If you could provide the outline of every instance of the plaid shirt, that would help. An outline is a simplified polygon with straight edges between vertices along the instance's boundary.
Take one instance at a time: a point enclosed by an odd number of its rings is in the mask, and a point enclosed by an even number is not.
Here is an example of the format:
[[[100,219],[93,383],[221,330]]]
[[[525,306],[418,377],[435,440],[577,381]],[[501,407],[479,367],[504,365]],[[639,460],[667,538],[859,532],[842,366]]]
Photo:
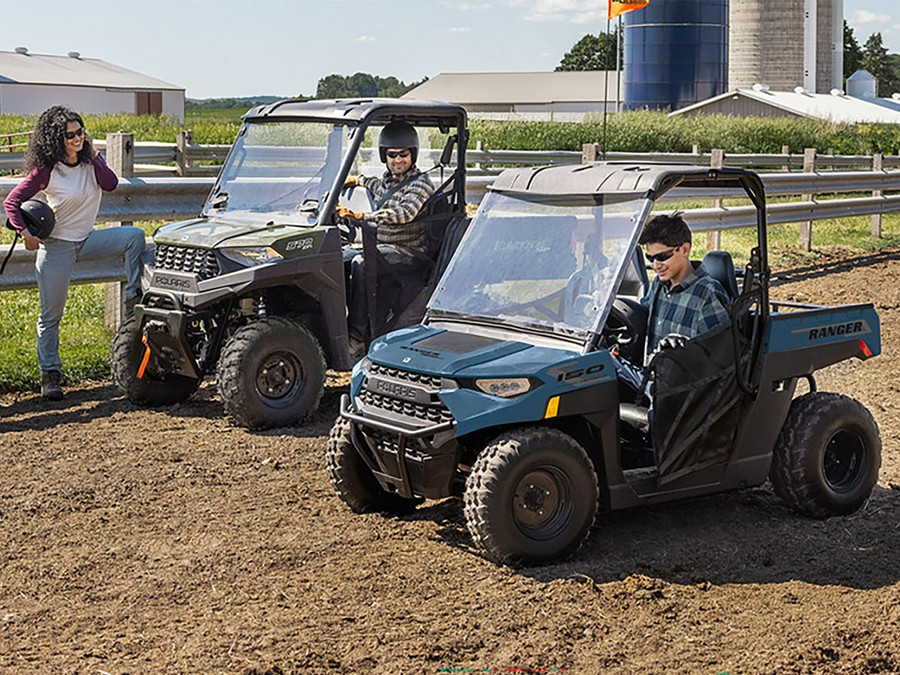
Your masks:
[[[727,296],[720,283],[701,268],[697,268],[687,279],[673,288],[662,284],[657,277],[652,283],[649,292],[640,302],[649,308],[647,344],[648,353],[655,349],[660,339],[673,333],[692,338],[705,333],[720,325],[730,321]]]
[[[382,177],[363,177],[363,184],[373,195],[377,204],[381,202],[385,195],[396,186],[405,182],[403,186],[393,192],[377,210],[364,214],[365,219],[377,225],[378,243],[392,245],[400,248],[425,250],[427,241],[427,235],[425,224],[412,222],[419,212],[427,199],[433,194],[435,189],[428,175],[420,172],[413,165],[405,174],[395,175],[387,170]]]

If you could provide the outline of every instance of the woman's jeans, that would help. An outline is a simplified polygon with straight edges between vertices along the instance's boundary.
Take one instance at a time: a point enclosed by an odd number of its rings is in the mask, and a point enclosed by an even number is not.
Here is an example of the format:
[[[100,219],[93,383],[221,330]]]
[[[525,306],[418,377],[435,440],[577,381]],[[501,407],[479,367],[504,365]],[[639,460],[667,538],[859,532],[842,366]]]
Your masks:
[[[36,257],[36,273],[40,297],[40,314],[37,325],[37,345],[38,363],[41,371],[63,370],[59,354],[59,326],[65,306],[70,280],[76,263],[108,258],[120,258],[124,255],[124,264],[127,280],[125,295],[126,299],[139,295],[141,290],[140,282],[142,271],[141,256],[145,249],[145,238],[142,229],[130,226],[112,226],[103,229],[95,230],[85,239],[79,242],[66,241],[52,238],[42,241]]]

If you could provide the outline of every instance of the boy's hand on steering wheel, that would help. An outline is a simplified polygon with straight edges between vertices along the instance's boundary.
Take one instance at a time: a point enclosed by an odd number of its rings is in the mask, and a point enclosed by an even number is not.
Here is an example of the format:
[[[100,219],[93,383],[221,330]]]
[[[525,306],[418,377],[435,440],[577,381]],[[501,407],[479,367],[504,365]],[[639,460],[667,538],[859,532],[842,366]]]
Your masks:
[[[673,333],[664,337],[659,341],[657,350],[660,351],[679,348],[683,346],[689,339],[683,335]]]

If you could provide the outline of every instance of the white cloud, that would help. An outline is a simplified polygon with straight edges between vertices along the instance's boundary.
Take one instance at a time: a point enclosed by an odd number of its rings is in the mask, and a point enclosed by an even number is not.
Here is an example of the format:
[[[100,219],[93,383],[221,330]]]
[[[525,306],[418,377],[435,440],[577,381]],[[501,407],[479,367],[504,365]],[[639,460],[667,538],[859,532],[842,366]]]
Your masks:
[[[606,19],[606,3],[601,0],[506,0],[507,4],[513,7],[519,7],[525,10],[524,20],[540,22],[561,21],[576,23],[598,23]]]
[[[472,29],[468,27],[452,27],[448,29],[448,32],[453,33],[467,33],[472,31]]]
[[[884,14],[878,14],[865,10],[857,10],[853,16],[852,23],[857,24],[882,23],[883,24],[891,20],[891,16]]]
[[[445,1],[440,4],[452,10],[468,11],[477,10],[487,10],[492,8],[492,4],[489,2],[457,2]]]
[[[366,35],[362,35],[355,40],[358,42],[373,42],[377,39],[376,38],[371,36]]]

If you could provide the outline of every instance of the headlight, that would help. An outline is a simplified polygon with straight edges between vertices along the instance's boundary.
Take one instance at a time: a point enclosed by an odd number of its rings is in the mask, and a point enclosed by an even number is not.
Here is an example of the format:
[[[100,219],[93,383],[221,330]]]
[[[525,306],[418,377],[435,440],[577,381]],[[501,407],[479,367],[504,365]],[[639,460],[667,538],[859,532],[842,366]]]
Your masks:
[[[498,378],[494,379],[476,379],[474,382],[475,387],[485,393],[499,397],[508,398],[517,396],[526,393],[532,389],[532,384],[529,378]]]
[[[284,257],[271,247],[243,247],[241,248],[228,248],[220,249],[220,253],[225,257],[244,266],[252,266],[261,265],[282,260]]]
[[[358,372],[367,372],[371,366],[371,362],[367,357],[363,357],[361,360],[354,364],[352,368],[351,375],[355,377]]]

